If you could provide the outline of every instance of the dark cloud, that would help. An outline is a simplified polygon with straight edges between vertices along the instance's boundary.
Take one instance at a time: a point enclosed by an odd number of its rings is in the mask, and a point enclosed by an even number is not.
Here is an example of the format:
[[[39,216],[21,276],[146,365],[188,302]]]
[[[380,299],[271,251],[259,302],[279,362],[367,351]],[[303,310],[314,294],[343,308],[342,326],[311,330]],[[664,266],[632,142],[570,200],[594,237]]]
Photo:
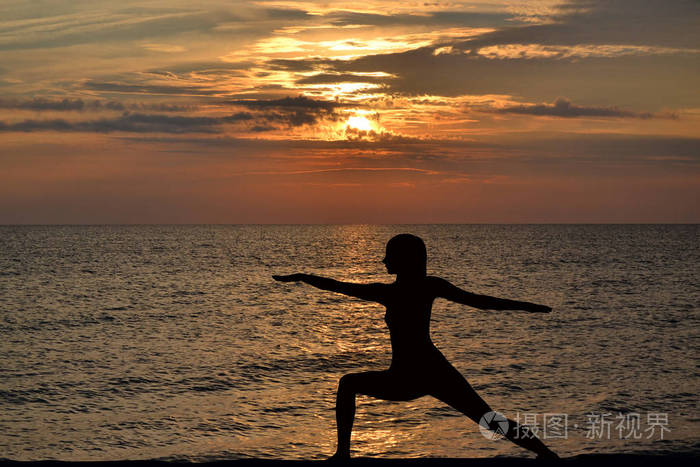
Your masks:
[[[270,125],[256,125],[252,127],[251,126],[251,131],[258,132],[265,132],[272,131],[277,129],[277,127]]]
[[[311,15],[304,10],[295,9],[287,8],[266,8],[262,11],[266,17],[270,19],[281,20],[295,20],[295,21],[307,19],[311,19],[315,18],[315,15]]]
[[[143,111],[146,110],[164,112],[173,112],[195,110],[198,106],[191,104],[157,103],[137,103],[131,102],[125,103],[112,100],[95,100],[85,101],[79,98],[73,99],[66,98],[60,99],[33,98],[29,100],[9,99],[0,99],[0,109],[24,110],[33,111],[91,111],[110,110],[114,111],[137,110]]]
[[[677,118],[676,114],[655,114],[647,112],[635,112],[619,109],[615,107],[591,107],[579,106],[564,98],[557,98],[553,104],[527,104],[511,106],[494,110],[494,112],[501,113],[519,114],[539,116],[550,116],[566,118],[589,117],[639,118],[643,119],[658,118]]]
[[[292,127],[297,127],[305,125],[312,125],[319,121],[320,117],[318,113],[300,110],[299,111],[285,112],[286,113],[277,112],[267,113],[263,115],[263,119],[272,122],[278,122],[284,125]]]
[[[39,98],[35,98],[30,100],[26,100],[0,99],[0,108],[5,109],[42,111],[46,110],[59,111],[81,111],[86,109],[92,103],[86,103],[80,99],[70,99],[66,98],[61,100],[54,100]]]
[[[14,123],[0,122],[0,132],[35,132],[44,131],[109,133],[116,132],[151,133],[218,133],[222,131],[222,126],[228,124],[243,125],[242,129],[247,129],[258,132],[313,125],[322,120],[336,121],[340,117],[334,112],[335,106],[331,103],[325,103],[303,98],[288,98],[275,101],[245,102],[237,105],[250,107],[252,111],[243,111],[224,116],[190,116],[132,113],[127,112],[118,117],[83,121],[74,121],[63,119],[34,120],[30,119]]]
[[[422,141],[420,139],[399,134],[383,130],[378,131],[372,130],[361,130],[351,127],[347,127],[344,133],[347,140],[355,142],[369,142],[392,143],[418,143]]]
[[[347,73],[319,73],[314,75],[308,76],[301,78],[296,81],[297,84],[329,84],[346,82],[361,83],[369,83],[384,84],[393,78],[389,77],[382,77],[362,75]]]
[[[63,119],[37,120],[26,120],[15,123],[0,122],[0,131],[7,132],[30,132],[45,131],[109,133],[113,132],[158,133],[215,133],[219,131],[217,127],[225,122],[233,122],[237,117],[239,122],[249,119],[247,114],[229,116],[225,118],[173,116],[152,114],[127,113],[115,118],[109,118],[86,121],[70,121]]]
[[[259,121],[265,121],[256,127],[255,131],[265,131],[273,124],[293,127],[315,124],[322,120],[329,121],[338,121],[342,117],[335,111],[339,108],[346,107],[351,104],[333,101],[316,100],[303,96],[266,100],[239,100],[227,101],[226,103],[247,108],[253,110],[259,111]]]
[[[126,107],[131,110],[139,110],[143,111],[146,110],[162,112],[177,112],[190,111],[198,109],[200,105],[192,104],[185,104],[163,103],[126,103]]]
[[[333,101],[316,100],[303,96],[296,97],[287,97],[279,99],[265,100],[241,100],[227,101],[227,103],[252,108],[275,108],[298,109],[318,109],[330,111],[340,107],[347,107],[349,104]]]

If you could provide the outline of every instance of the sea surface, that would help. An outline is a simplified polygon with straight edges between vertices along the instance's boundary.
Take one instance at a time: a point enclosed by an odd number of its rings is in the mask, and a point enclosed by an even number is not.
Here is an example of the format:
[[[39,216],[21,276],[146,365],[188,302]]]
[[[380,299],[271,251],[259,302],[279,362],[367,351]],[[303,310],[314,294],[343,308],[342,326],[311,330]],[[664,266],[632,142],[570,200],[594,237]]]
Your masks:
[[[335,450],[334,390],[344,373],[386,368],[391,358],[383,307],[299,284],[275,283],[270,275],[305,272],[356,282],[392,282],[381,262],[387,240],[399,232],[421,235],[428,247],[428,271],[472,292],[551,305],[555,311],[546,315],[515,311],[482,311],[440,300],[435,301],[432,318],[432,340],[493,408],[513,419],[529,420],[550,447],[563,456],[587,453],[656,452],[700,452],[700,351],[700,227],[696,225],[476,225],[214,226],[0,226],[0,458],[82,460],[162,459],[196,461],[247,458],[322,459]],[[452,457],[529,456],[527,452],[504,440],[487,440],[474,422],[430,397],[394,403],[359,396],[353,443],[354,455],[373,457]]]

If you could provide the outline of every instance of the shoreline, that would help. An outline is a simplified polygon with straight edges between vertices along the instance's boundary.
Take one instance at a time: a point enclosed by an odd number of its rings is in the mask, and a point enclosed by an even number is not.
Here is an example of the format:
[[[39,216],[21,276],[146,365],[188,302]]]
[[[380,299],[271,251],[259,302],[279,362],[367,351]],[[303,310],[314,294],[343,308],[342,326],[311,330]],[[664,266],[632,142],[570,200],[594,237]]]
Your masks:
[[[625,464],[639,466],[697,465],[700,453],[660,453],[658,454],[586,454],[563,458],[558,460],[539,460],[532,458],[504,457],[482,458],[420,458],[398,459],[358,458],[347,461],[330,463],[322,460],[296,460],[250,459],[222,460],[199,462],[155,459],[151,460],[85,461],[59,461],[55,460],[33,461],[19,461],[0,458],[0,467],[144,467],[148,466],[169,467],[179,464],[201,467],[310,467],[333,466],[388,467],[506,467],[562,464],[568,466],[590,466],[601,467],[606,466],[615,467]]]

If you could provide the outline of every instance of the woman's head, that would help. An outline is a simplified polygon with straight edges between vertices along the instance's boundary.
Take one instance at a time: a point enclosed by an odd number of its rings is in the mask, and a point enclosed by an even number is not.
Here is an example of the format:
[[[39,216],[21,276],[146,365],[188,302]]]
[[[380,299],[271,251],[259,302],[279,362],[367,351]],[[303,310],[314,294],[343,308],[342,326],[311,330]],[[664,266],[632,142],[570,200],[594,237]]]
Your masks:
[[[425,245],[422,239],[416,236],[409,234],[399,234],[390,239],[386,247],[386,255],[382,262],[386,265],[388,273],[393,274],[401,274],[424,277],[427,273],[426,270],[427,254]]]

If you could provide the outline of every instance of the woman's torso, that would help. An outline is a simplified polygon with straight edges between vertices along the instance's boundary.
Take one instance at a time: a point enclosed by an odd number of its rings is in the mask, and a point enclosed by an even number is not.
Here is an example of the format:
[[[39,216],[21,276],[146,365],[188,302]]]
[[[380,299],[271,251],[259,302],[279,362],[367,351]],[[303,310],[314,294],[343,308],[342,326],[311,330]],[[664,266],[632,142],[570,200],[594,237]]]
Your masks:
[[[444,358],[431,341],[430,336],[430,321],[432,305],[435,295],[427,279],[409,284],[401,284],[395,283],[388,286],[385,304],[386,308],[385,320],[390,331],[392,350],[392,368],[397,369],[403,368],[415,370],[420,367],[429,366]]]

